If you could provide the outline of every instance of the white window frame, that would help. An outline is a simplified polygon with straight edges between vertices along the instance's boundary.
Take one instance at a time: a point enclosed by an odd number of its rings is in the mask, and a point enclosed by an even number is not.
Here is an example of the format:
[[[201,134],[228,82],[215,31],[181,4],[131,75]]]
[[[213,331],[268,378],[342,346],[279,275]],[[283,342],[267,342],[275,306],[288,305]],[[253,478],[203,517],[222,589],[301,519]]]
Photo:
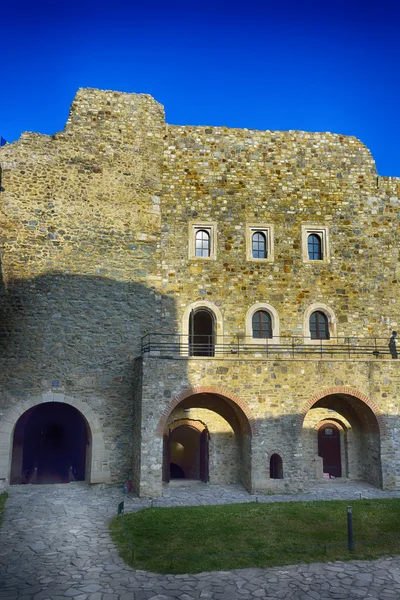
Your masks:
[[[217,230],[215,222],[190,222],[188,234],[189,238],[189,260],[198,260],[203,261],[216,260],[216,232]],[[209,234],[210,246],[210,252],[209,256],[196,256],[196,234],[200,231],[205,231]]]
[[[302,224],[301,228],[302,234],[302,254],[303,262],[308,263],[317,264],[326,263],[330,262],[329,231],[329,227],[324,225],[306,224]],[[308,249],[308,237],[313,234],[318,235],[321,239],[321,243],[322,259],[318,260],[313,260],[309,258]]]
[[[246,224],[246,256],[247,260],[257,262],[274,262],[274,228],[272,224]],[[252,239],[254,234],[259,232],[264,234],[266,238],[266,244],[267,258],[257,258],[253,257],[252,248]]]

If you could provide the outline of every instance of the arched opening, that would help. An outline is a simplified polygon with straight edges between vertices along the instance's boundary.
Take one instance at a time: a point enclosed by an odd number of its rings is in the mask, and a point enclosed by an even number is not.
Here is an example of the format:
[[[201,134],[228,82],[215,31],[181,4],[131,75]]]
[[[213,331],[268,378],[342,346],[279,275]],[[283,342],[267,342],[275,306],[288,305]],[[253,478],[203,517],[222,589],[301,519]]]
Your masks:
[[[308,236],[307,240],[308,256],[309,260],[323,260],[322,248],[322,244],[321,235],[313,233]]]
[[[180,401],[171,411],[164,426],[163,482],[167,482],[181,471],[175,471],[175,466],[171,470],[171,464],[180,466],[186,478],[218,484],[242,483],[247,489],[251,488],[251,429],[247,416],[239,406],[229,399],[217,393],[195,393]]]
[[[214,356],[215,352],[215,316],[208,308],[197,308],[191,312],[189,320],[189,352],[190,356]]]
[[[272,326],[272,320],[270,315],[267,311],[259,310],[254,313],[252,319],[252,337],[256,339],[272,339],[273,335]]]
[[[382,487],[381,451],[380,432],[378,420],[372,408],[365,402],[359,398],[347,393],[332,393],[325,396],[316,401],[307,412],[303,424],[303,467],[305,480],[309,480],[344,477],[349,479],[366,481],[378,487]]]
[[[332,478],[337,478],[342,476],[341,459],[340,431],[338,427],[332,423],[325,423],[320,426],[318,430],[318,456],[323,459],[323,473],[328,475]]]
[[[320,311],[314,311],[310,316],[309,329],[310,327],[310,336],[312,340],[326,340],[330,339],[328,319],[324,312]]]
[[[201,257],[206,258],[210,256],[210,247],[211,249],[210,240],[210,233],[206,230],[201,229],[196,231],[195,240],[195,257]]]
[[[262,259],[267,258],[267,243],[266,234],[262,231],[256,231],[252,236],[252,254],[253,258]]]
[[[84,481],[87,477],[90,458],[88,450],[90,439],[87,423],[78,410],[67,404],[51,402],[35,406],[24,413],[17,421],[14,432],[10,484],[29,483],[47,484],[52,483],[67,483],[71,481]]]
[[[270,478],[273,479],[283,479],[283,464],[281,456],[275,453],[271,455],[270,460]]]
[[[177,479],[185,479],[200,480],[206,483],[209,479],[208,467],[209,461],[209,454],[208,443],[209,437],[207,429],[201,430],[184,422],[182,424],[169,430],[166,442],[168,443],[167,453],[164,459],[165,462],[169,463],[169,471],[167,474],[166,481]]]

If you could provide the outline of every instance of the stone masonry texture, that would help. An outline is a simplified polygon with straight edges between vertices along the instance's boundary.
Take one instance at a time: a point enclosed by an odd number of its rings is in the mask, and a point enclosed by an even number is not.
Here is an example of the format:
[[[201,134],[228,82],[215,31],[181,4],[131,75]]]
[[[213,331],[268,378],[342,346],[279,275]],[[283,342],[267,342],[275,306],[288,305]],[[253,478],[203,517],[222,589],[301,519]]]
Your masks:
[[[255,131],[212,127],[171,126],[165,123],[163,107],[150,96],[80,88],[73,102],[65,130],[52,136],[24,132],[19,141],[0,149],[0,231],[1,253],[0,311],[0,485],[9,483],[15,424],[27,410],[43,402],[67,402],[81,412],[88,426],[91,464],[87,476],[88,481],[132,481],[139,495],[161,495],[166,436],[176,420],[200,422],[209,431],[209,475],[211,483],[242,483],[252,492],[300,490],[320,476],[317,441],[318,427],[329,420],[340,427],[342,477],[365,480],[386,489],[400,489],[399,363],[387,353],[353,356],[337,355],[275,356],[255,353],[244,356],[187,356],[191,312],[203,307],[214,314],[216,345],[251,335],[252,306],[263,306],[271,313],[277,342],[310,336],[308,325],[311,312],[318,309],[328,316],[332,347],[338,339],[378,340],[386,349],[392,331],[399,327],[399,297],[400,179],[379,177],[370,151],[356,138],[329,133]],[[177,352],[141,354],[141,336],[154,332],[184,344]],[[265,261],[250,258],[248,246],[253,228],[268,232],[270,256]],[[309,261],[303,248],[308,232],[323,232],[324,260]],[[213,251],[207,259],[193,256],[194,234],[199,227],[211,233]],[[283,479],[270,478],[269,460],[275,452],[283,459]]]

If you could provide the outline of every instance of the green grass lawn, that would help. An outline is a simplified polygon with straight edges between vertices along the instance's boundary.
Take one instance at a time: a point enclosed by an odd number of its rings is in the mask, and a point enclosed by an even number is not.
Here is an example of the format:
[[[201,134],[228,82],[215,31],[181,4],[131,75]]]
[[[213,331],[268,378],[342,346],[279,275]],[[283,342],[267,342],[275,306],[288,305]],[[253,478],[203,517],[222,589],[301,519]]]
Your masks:
[[[5,509],[5,504],[8,497],[7,493],[3,492],[4,493],[0,493],[0,526],[1,526]]]
[[[291,564],[299,562],[314,562],[332,560],[369,559],[400,552],[400,499],[376,500],[273,503],[269,504],[256,503],[198,507],[152,508],[114,518],[110,525],[111,534],[123,559],[133,567],[161,573],[194,573],[206,571]],[[351,554],[347,549],[347,505],[352,505],[355,549]],[[136,551],[132,559],[132,545]]]

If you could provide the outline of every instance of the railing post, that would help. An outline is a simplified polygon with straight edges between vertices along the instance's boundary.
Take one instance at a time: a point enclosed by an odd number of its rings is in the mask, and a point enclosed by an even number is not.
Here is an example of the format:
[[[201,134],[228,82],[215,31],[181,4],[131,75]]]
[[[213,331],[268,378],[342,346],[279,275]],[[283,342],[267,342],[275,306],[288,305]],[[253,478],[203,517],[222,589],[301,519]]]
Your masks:
[[[351,355],[351,350],[350,341],[350,337],[347,338],[348,350],[348,356],[350,359]]]
[[[292,358],[294,358],[295,348],[295,341],[293,337],[292,338]]]
[[[347,516],[348,536],[348,549],[351,553],[354,549],[353,527],[352,518],[352,507],[348,505],[347,510]]]

